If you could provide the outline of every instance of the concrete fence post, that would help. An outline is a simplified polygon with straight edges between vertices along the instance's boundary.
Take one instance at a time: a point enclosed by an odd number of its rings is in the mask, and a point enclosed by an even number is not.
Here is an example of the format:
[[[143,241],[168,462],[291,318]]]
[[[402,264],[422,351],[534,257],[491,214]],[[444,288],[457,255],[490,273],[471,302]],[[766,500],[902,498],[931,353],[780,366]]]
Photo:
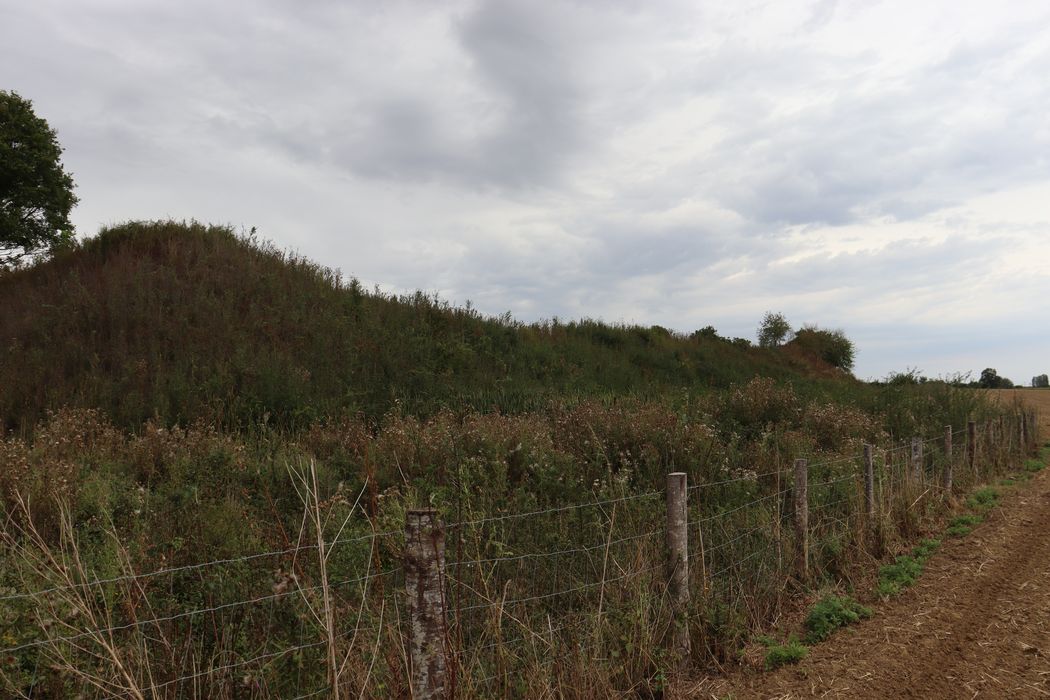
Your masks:
[[[679,670],[683,670],[687,667],[690,656],[690,639],[688,625],[688,613],[690,597],[689,583],[688,534],[688,498],[687,475],[681,471],[666,475],[666,531],[668,551],[669,577],[669,590],[673,607],[674,619],[671,642],[672,652],[676,658]]]
[[[998,418],[995,439],[998,467],[1002,468],[1007,447],[1005,424],[1004,416],[1001,413]]]
[[[971,471],[975,477],[977,473],[976,464],[976,448],[977,438],[976,421],[970,420],[967,424],[967,444],[966,448],[969,465]]]
[[[797,541],[796,560],[796,572],[799,579],[804,582],[808,580],[808,551],[809,547],[808,536],[808,464],[806,459],[796,459],[794,463],[794,517]]]
[[[944,434],[944,442],[943,446],[945,459],[944,468],[942,476],[942,484],[946,498],[951,495],[953,484],[953,433],[951,425],[945,427]]]
[[[1029,448],[1027,411],[1022,411],[1020,415],[1019,427],[1020,433],[1019,437],[1020,441],[1020,449],[1022,456],[1028,452]]]
[[[445,570],[445,533],[435,510],[431,509],[408,510],[406,515],[404,564],[408,619],[410,623],[409,658],[412,695],[416,700],[427,700],[446,697],[449,692],[447,681],[448,665],[446,643],[446,619],[444,586]]]
[[[874,449],[872,445],[868,444],[863,444],[864,495],[864,507],[869,530],[873,527],[875,516],[874,487]]]
[[[911,441],[911,473],[913,482],[917,485],[923,484],[923,442],[921,438],[917,437],[913,437]]]

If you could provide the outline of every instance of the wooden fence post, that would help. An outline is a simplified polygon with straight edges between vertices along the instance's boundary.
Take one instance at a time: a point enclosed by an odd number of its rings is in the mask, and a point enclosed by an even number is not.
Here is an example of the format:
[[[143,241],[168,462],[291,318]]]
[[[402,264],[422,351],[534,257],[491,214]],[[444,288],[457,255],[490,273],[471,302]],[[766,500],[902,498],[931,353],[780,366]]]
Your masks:
[[[808,580],[808,478],[808,464],[806,459],[796,459],[794,463],[794,515],[797,540],[796,563],[796,572],[799,579],[804,582]]]
[[[1021,452],[1022,456],[1028,453],[1029,448],[1027,412],[1022,410],[1020,417],[1020,427],[1019,425],[1020,434]]]
[[[911,469],[912,479],[915,484],[919,486],[923,483],[923,477],[924,473],[923,464],[923,446],[922,439],[918,437],[913,437],[911,441]]]
[[[874,490],[874,465],[873,446],[869,444],[863,444],[864,493],[864,500],[865,512],[868,523],[869,530],[873,527],[875,515]]]
[[[970,468],[975,477],[977,473],[976,466],[976,439],[977,437],[976,422],[970,419],[967,424],[967,456]]]
[[[676,656],[679,670],[684,670],[688,665],[690,654],[690,639],[687,618],[690,598],[689,583],[688,538],[688,500],[687,475],[681,471],[666,475],[666,508],[669,575],[669,585],[674,615],[672,635],[672,653]]]
[[[405,523],[405,544],[404,565],[408,612],[410,624],[409,657],[411,683],[413,698],[420,700],[443,698],[448,694],[447,679],[446,621],[444,588],[445,568],[444,552],[445,546],[445,532],[434,509],[419,509],[407,511]]]
[[[942,483],[945,497],[950,497],[953,485],[953,445],[952,443],[953,433],[951,425],[945,427],[944,438],[944,454],[945,460]]]

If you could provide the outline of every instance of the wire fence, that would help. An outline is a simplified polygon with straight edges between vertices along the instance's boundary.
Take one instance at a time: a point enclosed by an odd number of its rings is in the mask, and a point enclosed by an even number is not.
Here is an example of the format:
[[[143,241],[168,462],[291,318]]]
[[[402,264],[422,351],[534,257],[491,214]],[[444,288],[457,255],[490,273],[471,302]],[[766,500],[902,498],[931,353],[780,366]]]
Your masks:
[[[683,594],[675,585],[675,568],[688,565],[689,616],[705,635],[715,635],[745,592],[783,590],[785,580],[804,581],[831,570],[844,549],[869,547],[875,516],[885,517],[899,502],[946,496],[980,480],[1031,446],[1030,415],[947,428],[942,434],[885,445],[867,472],[862,454],[831,457],[804,465],[805,482],[789,469],[771,469],[692,483],[686,487],[685,548],[680,559],[669,556],[669,521],[662,490],[618,494],[570,504],[468,518],[441,525],[430,547],[415,555],[405,530],[376,530],[359,503],[345,517],[358,530],[320,539],[270,551],[135,572],[128,558],[118,561],[119,573],[98,576],[68,540],[56,551],[30,526],[8,527],[4,543],[26,563],[18,575],[23,589],[0,592],[0,613],[9,631],[0,638],[4,676],[25,689],[27,672],[43,663],[61,667],[75,681],[106,693],[136,697],[268,696],[289,685],[316,689],[293,697],[308,698],[332,693],[339,685],[391,694],[420,693],[414,670],[440,656],[440,683],[482,694],[527,694],[528,668],[571,673],[573,663],[616,657],[618,673],[631,673],[624,647],[660,647],[674,630]],[[438,584],[438,642],[416,639],[426,566],[433,566]],[[229,634],[248,625],[268,630],[266,647],[231,656]],[[227,584],[233,567],[254,591]],[[108,678],[91,677],[101,667],[117,670]],[[865,503],[865,487],[871,489],[875,503]],[[11,620],[23,625],[14,635]]]

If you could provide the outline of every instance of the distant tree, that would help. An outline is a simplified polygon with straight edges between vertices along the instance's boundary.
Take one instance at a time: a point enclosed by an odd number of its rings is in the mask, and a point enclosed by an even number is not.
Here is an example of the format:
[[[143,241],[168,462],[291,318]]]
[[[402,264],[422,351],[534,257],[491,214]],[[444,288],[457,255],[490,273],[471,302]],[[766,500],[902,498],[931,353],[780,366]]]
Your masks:
[[[782,313],[766,312],[762,322],[758,330],[758,339],[760,347],[772,348],[783,344],[788,337],[791,330],[790,325]]]
[[[718,334],[716,328],[710,325],[709,325],[693,332],[690,337],[695,340],[704,338],[716,340],[722,339]]]
[[[1032,387],[1039,388],[1050,388],[1050,377],[1046,374],[1042,374],[1032,378]]]
[[[994,368],[986,368],[981,374],[977,385],[982,388],[1014,388],[1013,382],[1007,378],[999,376],[997,372]]]
[[[73,192],[74,184],[70,175],[65,172],[60,161],[61,150],[55,133],[45,120],[34,115],[31,102],[12,92],[0,91],[0,266],[10,264],[27,255],[54,248],[72,240],[73,227],[69,220],[70,211],[78,201]]]
[[[816,355],[829,364],[849,372],[853,368],[855,359],[855,348],[853,344],[841,330],[829,330],[821,329],[815,326],[805,326],[796,332],[794,338],[791,343]]]

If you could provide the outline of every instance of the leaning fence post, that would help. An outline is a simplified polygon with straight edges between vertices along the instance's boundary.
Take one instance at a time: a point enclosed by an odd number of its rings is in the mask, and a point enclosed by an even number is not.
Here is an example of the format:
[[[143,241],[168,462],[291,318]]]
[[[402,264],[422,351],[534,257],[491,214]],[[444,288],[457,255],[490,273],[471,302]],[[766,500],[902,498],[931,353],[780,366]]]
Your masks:
[[[672,634],[672,653],[676,656],[680,670],[687,666],[690,655],[690,639],[687,618],[690,596],[689,585],[688,536],[688,500],[687,475],[681,471],[666,475],[666,502],[667,536],[669,572],[669,586],[674,613],[674,622]]]
[[[911,468],[913,481],[917,485],[923,484],[923,446],[922,439],[918,437],[913,437],[911,441]]]
[[[977,437],[976,422],[970,419],[967,424],[967,453],[970,469],[976,478],[976,439]]]
[[[405,544],[404,565],[408,612],[410,624],[409,664],[413,699],[444,698],[447,694],[447,666],[445,636],[446,626],[444,583],[445,572],[444,549],[444,530],[434,509],[420,509],[407,511],[405,523]]]
[[[802,581],[808,581],[808,464],[806,459],[796,459],[794,463],[794,505],[795,525],[798,545],[796,555],[796,570],[798,578]]]
[[[953,435],[952,426],[945,426],[944,439],[944,452],[945,460],[942,485],[944,489],[945,497],[950,497],[953,485],[953,446],[952,441]]]
[[[873,528],[875,515],[874,490],[874,467],[873,446],[869,444],[863,444],[864,491],[864,498],[865,512],[869,529]]]

